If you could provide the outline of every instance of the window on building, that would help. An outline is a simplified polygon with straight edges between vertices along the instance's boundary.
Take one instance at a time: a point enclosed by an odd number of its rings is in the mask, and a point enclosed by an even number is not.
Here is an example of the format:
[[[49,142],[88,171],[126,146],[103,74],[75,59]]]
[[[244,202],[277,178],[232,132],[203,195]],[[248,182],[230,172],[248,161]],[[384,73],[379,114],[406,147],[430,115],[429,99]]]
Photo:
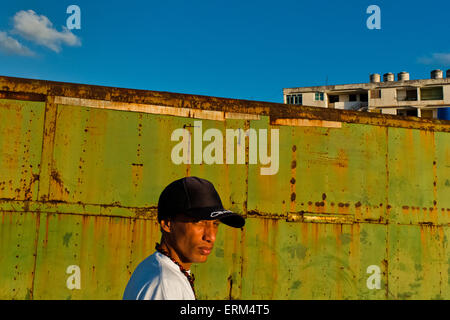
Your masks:
[[[293,95],[287,95],[286,98],[286,102],[287,104],[291,104],[302,105],[302,94],[297,94]]]
[[[328,98],[329,103],[334,103],[339,102],[339,96],[337,95],[329,95]]]
[[[367,93],[364,93],[360,94],[360,101],[365,102],[369,101],[368,100],[368,95]]]
[[[420,90],[421,100],[443,100],[443,87],[441,86],[442,87],[438,87],[422,88]]]
[[[414,89],[410,90],[406,90],[406,100],[409,101],[417,101],[417,89]]]
[[[286,103],[289,104],[293,104],[293,100],[292,102],[293,98],[292,100],[292,95],[287,95],[286,98]]]
[[[379,89],[373,89],[375,90],[370,90],[370,98],[373,99],[380,99],[381,97],[381,90]]]
[[[322,92],[316,92],[315,95],[315,100],[318,101],[323,101],[324,99],[324,93]]]
[[[356,94],[350,94],[349,96],[349,100],[350,102],[357,101],[357,97]]]
[[[411,89],[397,89],[397,100],[400,101],[417,101],[417,89],[415,88]]]

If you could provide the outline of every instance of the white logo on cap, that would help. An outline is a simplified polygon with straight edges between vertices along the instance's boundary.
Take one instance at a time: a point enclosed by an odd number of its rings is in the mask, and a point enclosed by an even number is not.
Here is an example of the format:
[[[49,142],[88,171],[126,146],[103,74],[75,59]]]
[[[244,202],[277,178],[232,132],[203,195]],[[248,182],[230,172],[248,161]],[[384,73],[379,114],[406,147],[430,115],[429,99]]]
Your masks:
[[[223,211],[217,211],[211,212],[210,217],[214,218],[215,217],[219,216],[226,213],[232,213],[231,211],[225,210]]]

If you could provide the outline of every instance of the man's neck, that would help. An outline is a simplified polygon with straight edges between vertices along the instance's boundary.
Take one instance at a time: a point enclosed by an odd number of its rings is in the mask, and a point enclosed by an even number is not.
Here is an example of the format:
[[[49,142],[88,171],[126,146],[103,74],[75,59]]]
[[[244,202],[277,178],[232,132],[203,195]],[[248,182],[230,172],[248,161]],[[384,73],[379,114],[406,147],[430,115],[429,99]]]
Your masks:
[[[171,258],[173,259],[178,263],[186,270],[189,271],[192,263],[188,262],[183,262],[182,260],[174,248],[165,241],[163,239],[161,242],[161,249],[162,249],[168,252]]]

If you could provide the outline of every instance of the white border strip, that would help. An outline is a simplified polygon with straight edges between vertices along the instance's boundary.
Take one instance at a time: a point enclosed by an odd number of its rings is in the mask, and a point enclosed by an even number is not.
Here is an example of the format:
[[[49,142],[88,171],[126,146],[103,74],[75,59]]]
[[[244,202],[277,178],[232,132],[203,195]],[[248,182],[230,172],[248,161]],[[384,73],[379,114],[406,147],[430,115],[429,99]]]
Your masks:
[[[333,121],[321,120],[299,119],[276,119],[274,123],[273,124],[277,125],[296,126],[300,126],[305,127],[303,126],[312,127],[318,127],[337,128],[341,128],[342,126],[342,122]]]
[[[144,113],[164,115],[169,115],[183,117],[203,119],[209,120],[224,121],[229,119],[260,120],[259,115],[240,113],[235,113],[219,111],[172,107],[162,106],[147,104],[127,103],[102,100],[77,98],[60,96],[54,96],[54,103],[56,104],[78,106],[125,111],[139,112]]]

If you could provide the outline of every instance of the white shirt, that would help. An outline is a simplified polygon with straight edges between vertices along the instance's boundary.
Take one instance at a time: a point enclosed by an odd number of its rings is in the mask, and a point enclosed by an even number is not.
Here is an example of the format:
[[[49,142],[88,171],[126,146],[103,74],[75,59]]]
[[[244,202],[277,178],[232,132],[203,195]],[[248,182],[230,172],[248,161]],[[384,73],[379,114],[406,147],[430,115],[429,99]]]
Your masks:
[[[139,264],[133,273],[125,289],[123,297],[124,300],[196,300],[190,284],[186,276],[181,271],[179,267],[168,257],[156,251]]]

